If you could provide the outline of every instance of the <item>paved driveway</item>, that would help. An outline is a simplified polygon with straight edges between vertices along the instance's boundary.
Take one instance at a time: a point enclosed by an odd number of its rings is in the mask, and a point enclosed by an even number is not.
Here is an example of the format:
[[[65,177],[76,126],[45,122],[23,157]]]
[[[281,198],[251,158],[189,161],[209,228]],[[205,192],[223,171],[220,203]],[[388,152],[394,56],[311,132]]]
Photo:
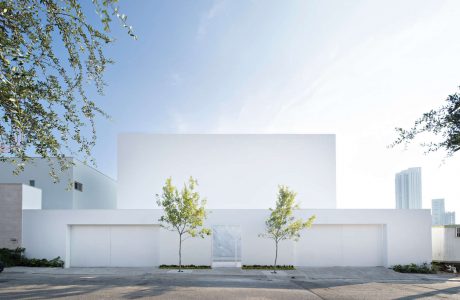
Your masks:
[[[152,269],[110,268],[88,268],[56,269],[34,268],[10,268],[0,275],[0,299],[47,299],[60,298],[83,299],[136,299],[147,298],[170,299],[334,299],[460,299],[460,278],[447,275],[426,275],[400,274],[384,268],[304,268],[294,271],[281,272],[277,275],[272,275],[268,272],[232,269],[199,270],[178,275],[175,271]]]

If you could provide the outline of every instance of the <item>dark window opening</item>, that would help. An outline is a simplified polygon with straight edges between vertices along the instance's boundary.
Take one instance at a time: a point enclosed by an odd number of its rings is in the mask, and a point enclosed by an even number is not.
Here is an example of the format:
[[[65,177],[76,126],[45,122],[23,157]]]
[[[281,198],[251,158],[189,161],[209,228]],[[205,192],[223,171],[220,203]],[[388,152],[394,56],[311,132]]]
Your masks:
[[[83,191],[83,184],[79,182],[75,181],[74,183],[74,187],[76,191],[77,190],[81,192]]]
[[[35,180],[29,180],[29,184],[30,186],[35,187]]]

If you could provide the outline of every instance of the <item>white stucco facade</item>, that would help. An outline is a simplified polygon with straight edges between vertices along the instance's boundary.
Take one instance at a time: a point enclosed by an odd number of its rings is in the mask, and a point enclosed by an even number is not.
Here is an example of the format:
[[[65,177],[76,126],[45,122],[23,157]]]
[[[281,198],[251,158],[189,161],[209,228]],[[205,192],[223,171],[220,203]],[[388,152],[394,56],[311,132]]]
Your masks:
[[[160,264],[177,264],[177,235],[160,227],[157,220],[161,215],[161,210],[144,210],[24,210],[23,234],[24,244],[28,256],[50,258],[61,256],[68,266],[156,266]],[[388,266],[396,264],[431,262],[431,218],[429,210],[371,210],[314,209],[295,212],[297,217],[307,218],[313,214],[318,217],[313,228],[304,231],[299,242],[287,241],[280,243],[279,264],[291,264],[301,266]],[[241,227],[241,264],[271,264],[273,259],[273,241],[257,236],[264,231],[264,221],[269,214],[269,210],[244,210],[223,209],[211,211],[205,225],[210,228],[219,225],[232,225]],[[204,239],[188,239],[184,244],[183,263],[209,265],[213,263],[213,241],[211,236]]]
[[[317,217],[312,228],[304,231],[299,242],[285,241],[281,242],[278,263],[300,266],[388,266],[399,264],[430,262],[432,258],[430,210],[414,209],[409,210],[375,209],[336,209],[335,135],[176,135],[126,134],[120,136],[118,147],[118,184],[99,172],[76,161],[74,166],[57,185],[50,186],[52,180],[35,174],[46,174],[47,166],[39,162],[34,169],[28,168],[15,180],[26,184],[34,178],[37,187],[42,189],[42,209],[36,209],[35,199],[24,207],[13,207],[22,220],[22,246],[26,248],[26,255],[35,258],[53,258],[59,256],[65,260],[66,267],[144,267],[178,263],[178,235],[160,227],[158,220],[163,211],[156,207],[155,194],[160,194],[166,178],[172,177],[174,184],[180,187],[191,175],[198,180],[200,194],[206,198],[209,215],[204,225],[212,230],[212,235],[203,239],[196,238],[186,240],[183,246],[183,263],[200,265],[241,264],[272,264],[274,256],[273,241],[258,237],[264,232],[265,221],[275,204],[278,185],[285,184],[298,193],[297,198],[302,209],[295,212],[297,218],[306,219],[312,215]],[[64,190],[69,179],[83,184],[83,192]],[[0,181],[11,182],[10,176],[3,168],[0,173]],[[31,188],[26,191],[32,200],[38,195],[36,190]],[[115,209],[115,189],[118,188],[118,209]]]
[[[190,134],[185,135],[165,134],[121,134],[118,143],[118,208],[129,209],[156,208],[154,194],[160,193],[166,178],[172,177],[175,184],[181,186],[191,175],[198,180],[201,194],[206,196],[208,208],[231,209],[259,208],[265,209],[273,205],[278,185],[283,184],[287,185],[298,193],[297,198],[302,208],[318,208],[331,209],[336,208],[336,190],[335,135],[295,134],[284,135],[270,134]]]
[[[447,225],[443,226],[433,226],[432,231],[432,245],[433,261],[452,263],[460,263],[460,225]]]

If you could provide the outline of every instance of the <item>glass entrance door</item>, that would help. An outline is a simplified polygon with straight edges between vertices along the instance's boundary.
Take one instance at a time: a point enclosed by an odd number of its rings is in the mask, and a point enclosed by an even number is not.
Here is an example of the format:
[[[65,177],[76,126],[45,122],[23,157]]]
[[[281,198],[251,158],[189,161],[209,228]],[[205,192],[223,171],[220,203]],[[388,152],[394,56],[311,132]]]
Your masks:
[[[212,227],[213,231],[213,244],[212,249],[213,265],[220,266],[241,266],[241,230],[240,226],[230,225],[216,225]]]

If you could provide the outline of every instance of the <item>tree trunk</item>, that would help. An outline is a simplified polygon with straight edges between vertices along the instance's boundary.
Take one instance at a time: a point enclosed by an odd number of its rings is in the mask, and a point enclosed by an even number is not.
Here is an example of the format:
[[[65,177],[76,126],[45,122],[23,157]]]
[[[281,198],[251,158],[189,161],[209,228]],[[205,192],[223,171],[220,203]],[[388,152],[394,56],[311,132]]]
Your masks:
[[[278,249],[278,241],[275,241],[275,257],[273,269],[273,273],[275,274],[277,273],[276,270],[277,263]]]
[[[182,240],[182,236],[180,233],[179,238],[179,271],[177,272],[182,272],[181,265],[181,252]]]

